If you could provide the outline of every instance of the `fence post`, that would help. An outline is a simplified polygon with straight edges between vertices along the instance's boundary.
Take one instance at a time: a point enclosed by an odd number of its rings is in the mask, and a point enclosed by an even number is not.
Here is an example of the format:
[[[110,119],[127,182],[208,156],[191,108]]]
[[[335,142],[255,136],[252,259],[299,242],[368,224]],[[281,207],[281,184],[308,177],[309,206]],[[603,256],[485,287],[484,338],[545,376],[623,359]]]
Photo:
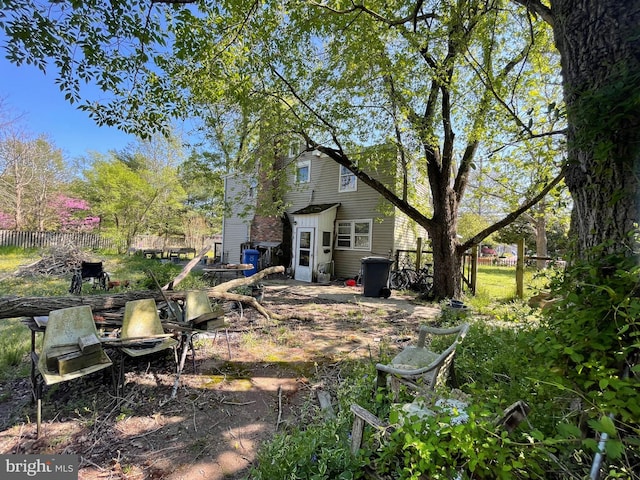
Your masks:
[[[422,248],[422,244],[423,240],[422,237],[417,237],[416,261],[415,266],[416,272],[420,271],[421,266]]]
[[[471,252],[471,269],[470,288],[473,296],[476,294],[477,280],[478,256],[478,245],[473,245]]]
[[[524,239],[519,239],[517,245],[517,252],[516,275],[516,296],[521,299],[524,297],[524,253],[525,247]]]

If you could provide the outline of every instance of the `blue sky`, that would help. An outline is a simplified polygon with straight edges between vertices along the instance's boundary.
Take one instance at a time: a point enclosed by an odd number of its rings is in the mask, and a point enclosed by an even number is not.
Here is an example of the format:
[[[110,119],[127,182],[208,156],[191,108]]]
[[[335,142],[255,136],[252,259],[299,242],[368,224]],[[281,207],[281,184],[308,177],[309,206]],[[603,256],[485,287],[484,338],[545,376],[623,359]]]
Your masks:
[[[0,96],[13,115],[24,114],[19,123],[32,135],[47,134],[57,148],[62,149],[68,159],[72,159],[86,155],[88,151],[105,153],[111,150],[120,150],[136,140],[134,136],[125,134],[114,128],[97,126],[86,114],[64,100],[63,94],[54,82],[55,75],[53,71],[46,76],[33,66],[25,65],[17,67],[4,58],[4,53],[0,48]]]

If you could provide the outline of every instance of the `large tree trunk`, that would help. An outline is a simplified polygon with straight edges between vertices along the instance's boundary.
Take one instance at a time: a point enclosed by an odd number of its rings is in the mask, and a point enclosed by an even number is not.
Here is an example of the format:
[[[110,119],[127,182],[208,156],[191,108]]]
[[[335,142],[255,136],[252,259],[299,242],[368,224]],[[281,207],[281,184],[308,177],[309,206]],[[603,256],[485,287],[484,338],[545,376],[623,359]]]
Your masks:
[[[638,251],[628,247],[633,240],[628,236],[638,222],[639,206],[638,184],[640,177],[640,113],[639,104],[640,88],[640,41],[638,35],[640,20],[640,0],[553,0],[552,5],[555,41],[562,57],[563,77],[569,124],[569,159],[565,180],[575,202],[572,229],[576,239],[579,257],[587,257],[591,247],[609,242],[604,253],[621,253]]]
[[[435,299],[453,298],[459,299],[462,293],[462,255],[458,253],[456,248],[457,242],[452,241],[451,237],[442,234],[438,239],[432,238],[434,265],[434,293]]]
[[[460,299],[462,282],[461,278],[462,260],[464,252],[460,250],[459,242],[457,240],[457,212],[455,206],[454,192],[446,187],[442,194],[441,207],[435,209],[432,227],[428,230],[431,240],[434,265],[434,295],[436,299],[451,298]]]

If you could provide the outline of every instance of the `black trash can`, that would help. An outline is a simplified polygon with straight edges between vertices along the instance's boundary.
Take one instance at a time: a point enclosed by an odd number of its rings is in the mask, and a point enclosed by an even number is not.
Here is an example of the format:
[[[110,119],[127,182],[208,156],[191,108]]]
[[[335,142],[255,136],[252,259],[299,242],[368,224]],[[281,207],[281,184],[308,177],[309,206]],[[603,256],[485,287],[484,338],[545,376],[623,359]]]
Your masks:
[[[248,264],[252,264],[254,268],[243,271],[246,278],[258,272],[258,264],[260,253],[258,250],[250,249],[245,249],[243,252],[243,263]]]
[[[362,273],[363,295],[367,297],[381,297],[388,298],[391,292],[388,286],[388,282],[390,267],[393,261],[383,257],[366,257],[361,260],[362,266]]]

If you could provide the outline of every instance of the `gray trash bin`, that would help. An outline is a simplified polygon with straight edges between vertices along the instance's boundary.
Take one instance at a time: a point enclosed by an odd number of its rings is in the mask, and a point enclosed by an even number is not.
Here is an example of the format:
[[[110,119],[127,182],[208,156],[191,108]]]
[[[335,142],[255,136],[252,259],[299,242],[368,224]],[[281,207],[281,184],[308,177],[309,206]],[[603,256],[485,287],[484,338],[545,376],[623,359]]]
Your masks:
[[[381,297],[388,298],[391,292],[388,286],[388,282],[390,267],[393,261],[383,257],[366,257],[361,260],[362,266],[362,273],[363,295],[367,297]]]

